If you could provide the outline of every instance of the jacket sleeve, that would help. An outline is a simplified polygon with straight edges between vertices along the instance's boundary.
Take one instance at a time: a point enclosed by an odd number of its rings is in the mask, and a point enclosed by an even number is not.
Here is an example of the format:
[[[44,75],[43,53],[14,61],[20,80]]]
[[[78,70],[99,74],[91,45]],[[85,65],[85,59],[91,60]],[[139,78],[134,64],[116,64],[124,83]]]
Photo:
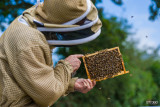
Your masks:
[[[67,96],[70,92],[74,92],[75,91],[74,88],[75,83],[78,78],[79,77],[74,77],[76,78],[72,78],[70,81],[68,89],[63,96]]]
[[[74,89],[74,85],[76,81],[78,78],[79,77],[73,77],[75,78],[71,78],[69,82],[69,85],[67,90],[63,96],[67,96],[70,92],[74,92],[75,90]],[[56,72],[57,70],[61,70],[63,68],[59,67],[59,63],[63,63],[64,65],[68,65],[68,68],[72,69],[70,70],[73,71],[73,70],[72,66],[66,61],[62,60],[60,61],[59,61],[55,68]]]
[[[71,84],[73,85],[74,84],[70,82],[72,81],[73,82],[71,78],[71,73],[73,70],[71,66],[64,61],[63,60],[58,63],[55,69],[47,64],[50,57],[50,51],[47,50],[40,46],[31,46],[33,47],[26,48],[26,49],[21,51],[17,56],[17,60],[15,62],[16,68],[14,68],[13,73],[14,76],[16,80],[19,85],[38,105],[42,107],[46,107],[50,106],[55,102],[63,95],[67,92],[70,83]]]

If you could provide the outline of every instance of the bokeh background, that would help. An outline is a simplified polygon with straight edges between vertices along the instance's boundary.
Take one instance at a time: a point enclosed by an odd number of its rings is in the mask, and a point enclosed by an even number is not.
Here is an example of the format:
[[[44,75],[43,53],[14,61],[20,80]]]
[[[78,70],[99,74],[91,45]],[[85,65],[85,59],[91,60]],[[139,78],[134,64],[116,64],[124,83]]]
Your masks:
[[[55,66],[57,61],[66,57],[72,54],[85,54],[108,48],[119,46],[125,63],[126,69],[130,71],[130,74],[128,74],[110,79],[104,81],[98,82],[94,89],[86,94],[82,94],[78,92],[70,93],[67,97],[63,97],[59,99],[53,107],[113,107],[126,107],[149,106],[156,106],[160,105],[160,35],[160,0],[92,0],[98,8],[99,12],[99,16],[101,19],[103,24],[102,31],[101,35],[95,40],[89,43],[82,45],[70,47],[66,47],[56,48],[53,51],[53,58]],[[0,0],[0,36],[4,32],[12,21],[18,16],[22,14],[24,10],[36,4],[36,0]],[[83,63],[82,64],[76,75],[80,78],[87,78],[85,70]],[[149,101],[154,101],[159,102],[155,104],[147,103]]]

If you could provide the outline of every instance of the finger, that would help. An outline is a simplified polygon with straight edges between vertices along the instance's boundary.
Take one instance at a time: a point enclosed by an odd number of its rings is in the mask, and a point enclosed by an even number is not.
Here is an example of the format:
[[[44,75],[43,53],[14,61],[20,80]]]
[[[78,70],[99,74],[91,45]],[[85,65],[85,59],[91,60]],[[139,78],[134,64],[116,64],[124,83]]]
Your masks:
[[[83,80],[82,82],[84,87],[87,88],[87,83]]]
[[[83,91],[83,86],[80,84],[76,84],[76,89],[75,90],[80,92]]]
[[[78,54],[74,55],[75,57],[80,58],[84,56],[83,54]]]
[[[81,65],[81,62],[78,58],[78,60]]]
[[[79,64],[80,65],[81,65],[81,61],[77,58],[76,60]]]
[[[87,86],[87,88],[83,89],[82,93],[86,93],[91,90],[96,83],[94,80],[92,84],[92,81],[88,79],[84,79],[84,84],[88,85]]]
[[[87,79],[88,82],[91,88],[93,88],[94,85],[93,84],[91,80],[89,79]]]
[[[75,67],[74,72],[78,70],[79,69],[81,64],[78,62],[76,66],[75,64]]]
[[[90,90],[91,88],[89,81],[86,79],[84,81],[87,85],[87,89]]]
[[[79,68],[75,68],[73,72],[76,72],[78,69]]]
[[[96,81],[92,81],[93,86],[97,85],[96,84]]]

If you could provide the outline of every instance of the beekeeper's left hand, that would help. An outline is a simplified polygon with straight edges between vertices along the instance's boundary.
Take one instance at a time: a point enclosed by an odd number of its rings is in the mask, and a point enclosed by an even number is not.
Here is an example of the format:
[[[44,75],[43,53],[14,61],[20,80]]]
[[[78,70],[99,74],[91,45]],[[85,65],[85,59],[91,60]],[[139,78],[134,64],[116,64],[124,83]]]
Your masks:
[[[96,81],[92,81],[89,79],[77,79],[76,83],[75,81],[75,87],[74,85],[75,91],[77,91],[82,93],[86,93],[92,89],[94,89],[92,88],[96,85]]]

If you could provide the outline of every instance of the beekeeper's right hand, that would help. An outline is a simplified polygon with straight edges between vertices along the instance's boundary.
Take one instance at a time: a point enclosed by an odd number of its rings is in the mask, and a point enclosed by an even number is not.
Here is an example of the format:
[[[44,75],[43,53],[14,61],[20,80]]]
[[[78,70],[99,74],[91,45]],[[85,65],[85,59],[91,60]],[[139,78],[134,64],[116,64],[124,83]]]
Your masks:
[[[81,64],[81,61],[77,58],[80,58],[85,55],[79,54],[74,54],[76,55],[71,55],[66,58],[65,61],[69,62],[73,68],[73,72],[77,71],[79,68]]]

